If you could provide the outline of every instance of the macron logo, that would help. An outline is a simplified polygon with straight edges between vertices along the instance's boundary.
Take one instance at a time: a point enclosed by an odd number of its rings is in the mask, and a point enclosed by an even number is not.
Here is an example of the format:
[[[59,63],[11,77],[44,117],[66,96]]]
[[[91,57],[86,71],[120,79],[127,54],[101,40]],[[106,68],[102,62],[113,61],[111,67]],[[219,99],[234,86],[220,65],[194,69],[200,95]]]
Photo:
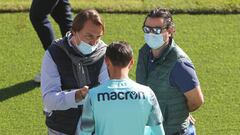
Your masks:
[[[106,101],[113,100],[126,100],[130,99],[135,100],[145,99],[145,97],[144,92],[141,92],[130,91],[126,92],[114,92],[106,93],[108,92],[102,93],[98,93],[97,98],[98,96],[98,101],[103,101],[108,100]]]

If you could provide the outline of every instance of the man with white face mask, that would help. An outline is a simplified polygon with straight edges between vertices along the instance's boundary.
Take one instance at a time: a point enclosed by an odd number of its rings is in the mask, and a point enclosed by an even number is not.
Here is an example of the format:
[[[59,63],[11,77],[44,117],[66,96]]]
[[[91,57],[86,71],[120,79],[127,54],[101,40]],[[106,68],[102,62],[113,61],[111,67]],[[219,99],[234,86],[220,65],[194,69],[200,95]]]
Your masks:
[[[87,93],[89,88],[95,87],[101,83],[109,79],[106,65],[104,62],[104,57],[107,45],[100,39],[104,32],[104,24],[99,14],[96,10],[88,9],[90,10],[84,10],[77,14],[73,21],[71,31],[66,34],[66,36],[53,42],[45,53],[42,64],[41,77],[41,87],[44,106],[44,111],[46,115],[46,124],[48,128],[48,135],[70,135],[79,134],[80,126],[79,119],[81,116],[83,101]]]
[[[166,135],[195,135],[196,133],[194,125],[194,120],[189,113],[192,112],[199,108],[204,102],[203,95],[201,91],[200,84],[193,65],[190,59],[184,51],[174,42],[173,37],[175,30],[173,19],[169,11],[165,9],[156,8],[149,13],[146,17],[143,26],[144,38],[146,43],[139,51],[139,55],[137,67],[136,72],[136,82],[149,86],[155,93],[159,102],[160,107],[163,115],[164,120],[163,125]]]

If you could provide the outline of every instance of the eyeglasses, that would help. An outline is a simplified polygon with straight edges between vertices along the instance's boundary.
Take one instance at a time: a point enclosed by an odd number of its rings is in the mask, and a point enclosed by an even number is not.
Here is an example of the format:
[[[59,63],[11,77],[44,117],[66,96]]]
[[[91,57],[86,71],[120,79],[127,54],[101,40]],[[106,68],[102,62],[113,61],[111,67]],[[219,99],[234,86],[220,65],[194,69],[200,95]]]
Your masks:
[[[144,33],[149,33],[160,34],[162,32],[162,28],[158,27],[154,27],[144,26],[142,28]]]

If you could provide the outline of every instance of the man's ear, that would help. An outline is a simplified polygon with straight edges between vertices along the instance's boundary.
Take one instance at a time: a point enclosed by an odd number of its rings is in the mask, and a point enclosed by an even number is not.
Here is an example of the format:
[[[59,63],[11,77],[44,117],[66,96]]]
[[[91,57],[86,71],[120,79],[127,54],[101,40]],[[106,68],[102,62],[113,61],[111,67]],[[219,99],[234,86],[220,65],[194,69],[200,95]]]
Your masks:
[[[134,59],[132,58],[129,63],[129,64],[128,68],[131,69],[133,67],[134,63]]]
[[[111,62],[109,58],[105,56],[105,59],[104,59],[107,66],[108,68],[110,66]]]
[[[168,33],[172,35],[170,36],[173,36],[175,32],[175,28],[173,27],[169,27],[167,30]]]

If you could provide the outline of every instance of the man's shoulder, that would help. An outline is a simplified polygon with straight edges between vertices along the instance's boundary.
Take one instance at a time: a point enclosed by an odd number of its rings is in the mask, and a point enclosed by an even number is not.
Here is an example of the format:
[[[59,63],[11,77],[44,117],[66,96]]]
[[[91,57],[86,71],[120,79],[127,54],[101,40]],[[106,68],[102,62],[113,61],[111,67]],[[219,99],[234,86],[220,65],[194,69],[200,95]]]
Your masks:
[[[65,44],[66,43],[66,39],[64,38],[60,38],[55,40],[54,40],[48,48],[47,50],[49,50],[50,54],[52,51],[61,50],[60,47],[60,46]]]
[[[108,82],[106,82],[102,84],[97,86],[98,87],[95,87],[89,90],[89,95],[91,96],[98,95],[96,94],[101,93],[107,90],[107,87],[106,83]]]
[[[149,93],[147,92],[152,91],[150,87],[143,85],[132,80],[128,80],[127,83],[128,87],[127,85],[126,89],[130,89],[136,91],[140,91],[145,92]],[[96,87],[92,88],[89,92],[90,95],[93,96],[99,94],[97,93],[101,93],[110,92],[110,88],[111,89],[108,82],[106,82]]]
[[[147,53],[152,49],[146,44],[144,44],[139,50],[140,53]]]
[[[135,82],[135,83],[137,87],[142,89],[143,90],[147,90],[147,91],[152,89],[148,86]]]
[[[176,58],[178,60],[183,59],[181,58],[185,59],[189,59],[190,61],[190,59],[186,52],[174,42],[173,45],[172,43],[173,48],[171,52],[171,54],[173,54]]]
[[[133,80],[134,86],[133,84],[134,88],[135,91],[146,93],[144,94],[149,95],[152,91],[152,90],[149,86],[143,85],[134,81]]]

